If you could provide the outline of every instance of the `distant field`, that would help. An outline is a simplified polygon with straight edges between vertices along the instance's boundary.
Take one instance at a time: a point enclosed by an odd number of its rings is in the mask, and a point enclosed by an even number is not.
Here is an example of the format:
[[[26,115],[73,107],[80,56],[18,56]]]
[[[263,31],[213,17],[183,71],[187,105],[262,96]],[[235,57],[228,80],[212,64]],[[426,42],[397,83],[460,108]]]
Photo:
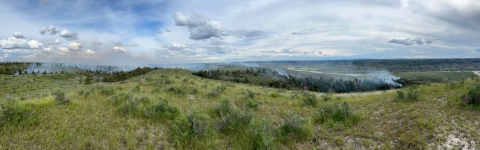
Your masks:
[[[392,74],[394,75],[404,79],[409,80],[413,82],[424,83],[438,83],[444,81],[457,81],[467,79],[468,77],[472,77],[474,75],[473,72],[398,72]]]

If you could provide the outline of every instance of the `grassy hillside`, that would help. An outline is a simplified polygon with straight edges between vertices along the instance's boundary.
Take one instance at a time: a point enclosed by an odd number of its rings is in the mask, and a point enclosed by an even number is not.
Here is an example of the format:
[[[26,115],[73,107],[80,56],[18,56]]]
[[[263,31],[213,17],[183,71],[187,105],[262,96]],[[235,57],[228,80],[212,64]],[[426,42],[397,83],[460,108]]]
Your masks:
[[[192,75],[189,71],[177,69],[161,69],[124,81],[112,83],[95,83],[88,85],[79,84],[82,76],[63,74],[0,76],[0,100],[2,105],[0,119],[0,149],[231,149],[394,149],[407,149],[480,148],[479,116],[480,108],[473,106],[465,106],[460,99],[474,83],[480,83],[479,79],[469,79],[459,82],[439,83],[400,90],[407,95],[414,92],[418,96],[411,100],[400,100],[396,90],[381,92],[338,94],[310,93],[299,91],[291,91],[202,78]]]

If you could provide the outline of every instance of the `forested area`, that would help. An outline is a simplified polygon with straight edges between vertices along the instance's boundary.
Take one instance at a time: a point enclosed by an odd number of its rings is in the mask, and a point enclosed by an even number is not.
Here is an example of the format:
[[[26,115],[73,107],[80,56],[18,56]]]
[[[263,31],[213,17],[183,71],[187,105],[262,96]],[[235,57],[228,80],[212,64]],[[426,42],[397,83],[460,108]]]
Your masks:
[[[8,75],[12,75],[17,73],[21,74],[26,73],[23,71],[27,69],[30,62],[2,62],[4,63],[0,63],[0,74]]]
[[[219,80],[230,81],[240,83],[245,83],[264,86],[287,89],[290,90],[306,90],[320,92],[334,92],[339,93],[358,92],[378,90],[387,90],[400,87],[400,85],[396,83],[391,79],[380,79],[376,78],[372,79],[355,79],[351,80],[339,79],[338,80],[330,77],[322,77],[318,78],[312,77],[297,77],[290,75],[281,75],[277,71],[265,68],[248,68],[244,70],[202,70],[193,72],[192,74],[201,77]]]

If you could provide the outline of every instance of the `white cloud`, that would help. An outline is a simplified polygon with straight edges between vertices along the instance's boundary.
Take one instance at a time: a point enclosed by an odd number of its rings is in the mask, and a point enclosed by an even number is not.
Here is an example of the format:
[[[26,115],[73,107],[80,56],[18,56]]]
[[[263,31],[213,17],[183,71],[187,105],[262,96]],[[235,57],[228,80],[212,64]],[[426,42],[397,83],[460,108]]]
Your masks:
[[[14,32],[13,35],[13,37],[18,38],[25,38],[22,33],[18,32]]]
[[[262,31],[258,30],[228,30],[222,27],[221,23],[218,21],[211,20],[199,15],[193,16],[186,16],[178,12],[171,16],[174,18],[176,26],[184,26],[188,28],[190,35],[189,39],[200,40],[215,38],[219,38],[224,36],[247,37],[252,37],[257,36],[263,33]]]
[[[172,51],[179,50],[183,50],[187,48],[188,47],[184,44],[180,43],[172,43],[164,47],[170,50],[174,50]]]
[[[50,54],[54,53],[54,48],[52,47],[46,47],[48,48],[43,48],[43,50],[45,53],[49,53]]]
[[[314,30],[312,29],[308,30],[301,30],[290,33],[293,35],[302,35],[309,34]]]
[[[59,39],[55,39],[57,40],[47,42],[47,44],[60,44],[60,40]]]
[[[43,35],[46,33],[49,33],[50,35],[54,35],[60,32],[60,30],[55,26],[51,25],[47,28],[45,27],[40,30],[39,33]]]
[[[368,50],[372,50],[380,52],[391,51],[395,51],[393,49],[385,47],[378,47],[366,46],[364,47]]]
[[[60,36],[70,41],[75,40],[79,39],[78,38],[77,34],[76,32],[72,32],[68,30],[64,29],[60,32]]]
[[[43,44],[35,40],[30,40],[28,43],[29,47],[33,49],[38,49],[43,47]]]
[[[69,52],[69,49],[66,47],[60,47],[59,50],[64,53]]]
[[[125,49],[125,48],[117,46],[113,47],[113,50],[116,52],[124,52],[124,53],[128,51]]]
[[[27,40],[22,38],[19,39],[14,37],[9,37],[8,39],[4,40],[0,40],[0,42],[1,48],[8,49],[22,48],[26,48],[28,47]]]
[[[77,51],[81,49],[82,48],[82,44],[78,42],[71,42],[73,43],[69,43],[68,46],[67,45],[69,51]]]
[[[431,44],[435,41],[434,40],[428,39],[419,38],[415,39],[405,38],[407,39],[393,39],[387,42],[390,43],[405,45],[410,46],[410,45],[417,44],[421,45],[426,44]]]
[[[85,51],[85,54],[90,55],[92,55],[96,53],[96,52],[89,49]]]

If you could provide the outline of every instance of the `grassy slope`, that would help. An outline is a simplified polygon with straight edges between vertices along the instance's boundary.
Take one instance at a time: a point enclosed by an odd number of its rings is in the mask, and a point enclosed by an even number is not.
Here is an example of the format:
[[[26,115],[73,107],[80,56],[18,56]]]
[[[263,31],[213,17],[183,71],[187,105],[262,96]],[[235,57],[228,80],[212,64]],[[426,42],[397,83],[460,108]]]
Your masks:
[[[419,87],[420,95],[420,100],[416,102],[399,102],[394,100],[396,95],[395,91],[333,95],[334,99],[326,102],[321,100],[322,93],[316,94],[321,101],[317,107],[303,106],[301,93],[297,91],[290,91],[205,79],[191,75],[188,71],[172,69],[154,71],[146,75],[133,78],[125,82],[107,84],[103,83],[96,83],[92,85],[80,85],[75,76],[53,80],[42,76],[21,75],[17,77],[8,76],[2,76],[0,82],[7,86],[3,86],[0,94],[4,96],[11,92],[8,88],[17,87],[17,93],[8,95],[17,99],[24,95],[30,95],[25,100],[20,102],[21,105],[32,109],[35,114],[32,125],[21,124],[16,126],[7,125],[0,128],[0,149],[86,149],[133,149],[138,148],[142,149],[173,148],[167,136],[172,120],[155,121],[133,116],[122,116],[116,110],[117,106],[113,105],[109,102],[109,96],[103,95],[99,92],[103,89],[114,89],[115,93],[130,93],[137,96],[146,96],[155,101],[161,98],[168,100],[170,104],[178,108],[182,114],[187,114],[193,111],[202,111],[212,116],[212,112],[223,98],[231,99],[239,106],[241,102],[247,98],[244,91],[248,89],[256,93],[254,99],[258,101],[260,106],[254,113],[255,120],[266,118],[271,120],[274,127],[278,127],[282,122],[282,118],[290,112],[294,112],[306,118],[314,119],[320,106],[345,100],[350,103],[353,110],[362,116],[363,120],[358,124],[352,127],[345,127],[339,124],[330,123],[322,124],[314,123],[313,136],[317,141],[306,140],[291,144],[276,143],[279,149],[295,148],[306,149],[319,148],[338,149],[342,148],[361,149],[377,148],[384,149],[392,148],[396,149],[415,148],[436,148],[455,140],[466,141],[470,147],[474,141],[478,147],[480,140],[478,110],[461,105],[459,98],[474,81],[468,80],[463,83],[445,84],[433,84]],[[238,142],[245,139],[241,133],[237,136],[219,134],[208,142],[212,148],[221,149],[231,148],[240,149],[249,146]],[[57,105],[54,101],[50,91],[67,82],[72,86],[62,86],[73,103],[66,105]],[[207,96],[208,91],[225,84],[228,88],[218,97],[211,98]],[[171,86],[179,87],[185,91],[185,95],[176,94],[167,90]],[[26,80],[33,82],[41,88],[30,88],[29,84],[25,84]],[[89,96],[79,95],[80,90],[86,93],[90,92]],[[141,92],[131,91],[138,85]],[[270,95],[277,92],[280,96],[275,98]],[[164,80],[172,80],[172,84],[165,84]],[[156,88],[160,92],[153,92]]]

